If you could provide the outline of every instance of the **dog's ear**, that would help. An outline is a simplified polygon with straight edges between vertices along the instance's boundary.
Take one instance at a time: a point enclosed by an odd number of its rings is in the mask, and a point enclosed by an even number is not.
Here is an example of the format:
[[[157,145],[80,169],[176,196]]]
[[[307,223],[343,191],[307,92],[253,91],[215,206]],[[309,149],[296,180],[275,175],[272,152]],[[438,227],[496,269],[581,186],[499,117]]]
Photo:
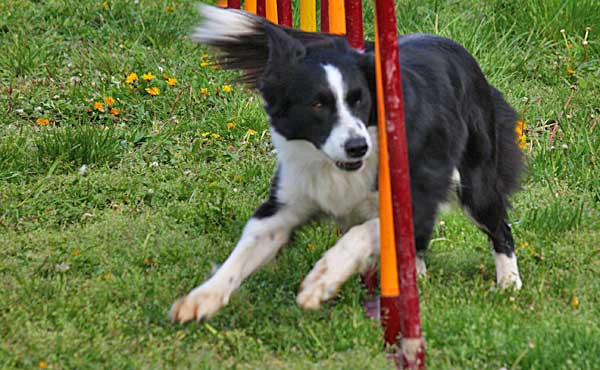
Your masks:
[[[194,41],[210,45],[218,49],[217,61],[222,68],[232,70],[241,70],[243,74],[239,81],[259,89],[263,84],[263,80],[270,76],[272,80],[278,75],[285,73],[286,68],[304,56],[305,48],[302,42],[290,36],[284,27],[275,25],[257,16],[238,10],[220,8],[201,4],[198,9],[202,19],[199,25],[191,36]]]

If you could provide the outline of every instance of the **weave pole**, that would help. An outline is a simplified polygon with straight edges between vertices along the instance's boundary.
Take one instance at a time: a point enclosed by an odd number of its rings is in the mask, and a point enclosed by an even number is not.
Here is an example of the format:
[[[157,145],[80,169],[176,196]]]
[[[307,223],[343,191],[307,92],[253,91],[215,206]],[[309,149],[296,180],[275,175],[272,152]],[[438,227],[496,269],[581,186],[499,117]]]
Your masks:
[[[399,299],[391,304],[382,295],[381,306],[383,319],[384,304],[388,305],[386,314],[390,314],[385,322],[386,332],[397,325],[396,320],[400,322],[402,338],[400,343],[402,366],[407,369],[424,369],[424,342],[422,337],[419,310],[418,290],[416,276],[415,254],[408,156],[405,127],[399,51],[397,41],[396,23],[393,0],[375,0],[378,53],[377,58],[380,74],[380,87],[377,99],[385,104],[385,123],[378,129],[386,131],[392,207],[398,282],[400,290]],[[392,313],[396,302],[399,307],[399,316]],[[386,343],[390,340],[397,344],[396,338],[386,337]],[[380,222],[384,223],[391,221],[382,219],[386,215],[381,215]],[[382,291],[384,283],[384,276],[382,270]],[[385,151],[380,142],[380,152]],[[384,256],[382,251],[381,256],[382,264]],[[379,166],[386,166],[385,161]]]
[[[292,27],[292,5],[291,0],[278,0],[277,3],[278,23],[283,26]]]

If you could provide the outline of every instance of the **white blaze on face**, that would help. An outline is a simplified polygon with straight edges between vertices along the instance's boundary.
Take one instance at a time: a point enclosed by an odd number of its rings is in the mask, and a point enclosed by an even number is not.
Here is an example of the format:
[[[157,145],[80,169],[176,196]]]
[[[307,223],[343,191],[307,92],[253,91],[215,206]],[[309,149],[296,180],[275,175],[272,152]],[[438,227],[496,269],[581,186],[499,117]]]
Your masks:
[[[369,149],[363,158],[367,158],[370,153],[372,146],[371,138],[364,123],[352,114],[348,106],[345,98],[347,93],[340,70],[332,65],[323,65],[325,72],[329,87],[335,98],[335,107],[338,118],[338,120],[334,125],[322,149],[329,158],[335,161],[352,162],[360,159],[348,157],[343,145],[351,138],[363,137],[366,141]]]

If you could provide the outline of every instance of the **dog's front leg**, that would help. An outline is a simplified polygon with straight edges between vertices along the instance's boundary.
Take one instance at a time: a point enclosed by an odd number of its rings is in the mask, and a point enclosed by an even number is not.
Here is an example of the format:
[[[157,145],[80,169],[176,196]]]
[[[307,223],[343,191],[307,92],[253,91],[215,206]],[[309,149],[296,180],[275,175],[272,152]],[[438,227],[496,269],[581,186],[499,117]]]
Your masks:
[[[377,218],[351,228],[336,244],[325,253],[302,283],[297,299],[299,305],[307,309],[317,309],[320,304],[333,296],[341,286],[352,274],[365,271],[368,266],[371,256],[378,254],[379,250],[379,219]]]
[[[187,296],[181,298],[174,303],[170,312],[171,320],[178,322],[184,322],[192,320],[202,321],[216,314],[218,310],[227,304],[232,293],[239,287],[243,280],[274,257],[282,245],[286,243],[292,230],[304,220],[304,215],[299,214],[298,208],[281,206],[283,207],[268,217],[252,217],[245,226],[242,236],[231,254],[223,264],[211,278],[191,291]]]

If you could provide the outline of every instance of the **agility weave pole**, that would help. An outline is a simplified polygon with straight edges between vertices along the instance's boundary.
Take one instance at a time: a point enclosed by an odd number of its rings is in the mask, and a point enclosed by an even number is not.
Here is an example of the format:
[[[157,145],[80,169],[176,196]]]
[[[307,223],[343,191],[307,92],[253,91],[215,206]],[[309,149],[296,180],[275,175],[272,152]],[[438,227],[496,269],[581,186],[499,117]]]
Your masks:
[[[399,52],[397,42],[397,34],[393,0],[375,0],[376,38],[376,59],[379,161],[380,270],[381,292],[379,304],[381,321],[384,328],[385,343],[390,346],[399,345],[400,351],[393,355],[397,367],[409,369],[424,369],[424,342],[421,331],[418,292],[416,275],[415,254],[407,143],[406,138]],[[362,4],[360,0],[321,0],[321,31],[339,34],[345,34],[351,46],[360,50],[364,49],[362,14]],[[292,27],[292,11],[291,0],[244,0],[244,10],[266,18],[271,22]],[[300,0],[300,29],[311,32],[316,31],[316,0]],[[218,5],[240,9],[240,0],[219,0]],[[398,343],[399,333],[403,336]]]

